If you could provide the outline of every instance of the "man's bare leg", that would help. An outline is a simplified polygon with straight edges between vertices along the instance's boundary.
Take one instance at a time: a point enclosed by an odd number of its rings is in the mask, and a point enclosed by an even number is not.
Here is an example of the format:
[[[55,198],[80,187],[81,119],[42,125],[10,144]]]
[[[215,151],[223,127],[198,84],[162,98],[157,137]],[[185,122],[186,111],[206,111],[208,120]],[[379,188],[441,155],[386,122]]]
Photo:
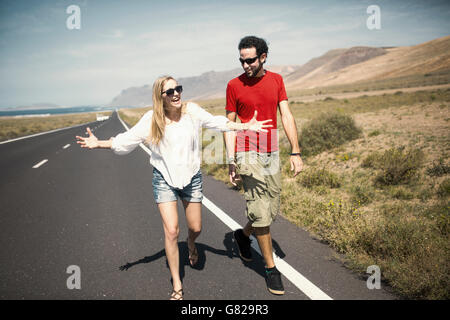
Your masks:
[[[274,260],[273,261],[272,241],[270,231],[270,227],[261,227],[259,228],[252,228],[254,229],[254,233],[256,237],[263,256],[266,263],[266,268],[271,268],[275,267]]]
[[[272,268],[275,266],[273,258],[272,247],[272,241],[270,231],[270,227],[252,227],[249,221],[243,229],[244,234],[248,237],[253,233],[254,233],[257,240],[266,264],[266,268]]]
[[[251,222],[248,222],[244,228],[243,227],[243,231],[245,235],[245,236],[250,237],[251,234],[253,234],[253,228],[251,224]]]

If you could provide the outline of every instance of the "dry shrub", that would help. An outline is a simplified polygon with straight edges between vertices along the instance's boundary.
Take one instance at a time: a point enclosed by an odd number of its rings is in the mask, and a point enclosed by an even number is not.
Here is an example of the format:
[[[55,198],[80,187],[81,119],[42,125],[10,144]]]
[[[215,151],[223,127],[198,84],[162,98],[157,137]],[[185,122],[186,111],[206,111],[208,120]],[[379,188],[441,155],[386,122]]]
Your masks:
[[[321,115],[307,123],[303,128],[300,135],[300,143],[302,147],[302,152],[304,156],[314,155],[341,145],[349,141],[359,138],[362,134],[362,130],[356,126],[354,119],[348,115],[337,113],[322,113]]]

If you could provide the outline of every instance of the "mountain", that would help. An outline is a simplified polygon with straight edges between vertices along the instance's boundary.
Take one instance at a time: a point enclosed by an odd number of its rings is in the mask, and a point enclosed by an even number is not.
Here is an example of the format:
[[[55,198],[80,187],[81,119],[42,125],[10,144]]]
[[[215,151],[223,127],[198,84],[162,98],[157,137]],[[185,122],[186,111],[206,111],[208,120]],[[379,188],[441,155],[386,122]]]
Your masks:
[[[336,49],[328,51],[327,53],[317,58],[311,60],[305,64],[298,70],[288,75],[285,79],[286,83],[294,82],[305,77],[324,75],[340,70],[348,66],[363,62],[373,58],[388,53],[385,49],[381,48],[367,47],[353,47],[349,49]]]
[[[365,47],[355,47],[348,49],[331,50],[319,58],[312,59],[295,72],[285,77],[286,89],[301,89],[353,83],[361,81],[393,78],[418,74],[422,75],[433,72],[446,70],[450,70],[450,35],[413,46],[381,48]]]
[[[282,74],[287,89],[301,89],[353,83],[361,81],[385,79],[419,74],[424,75],[428,73],[440,71],[450,71],[450,35],[414,46],[396,47],[371,47],[357,46],[350,48],[342,48],[330,50],[321,56],[312,59],[303,65],[265,66],[268,70]],[[242,73],[242,67],[231,70],[218,72],[212,71],[204,73],[199,76],[187,77],[177,79],[183,86],[183,99],[197,100],[223,98],[225,94],[227,82]],[[135,106],[144,107],[152,104],[152,86],[147,84],[141,87],[132,87],[124,90],[112,100],[109,106]]]
[[[177,79],[179,83],[183,85],[183,98],[186,99],[199,100],[219,98],[223,97],[225,94],[226,86],[229,80],[238,76],[242,73],[242,69],[237,68],[232,70],[219,72],[212,71],[201,74],[203,75],[198,76],[182,78]]]
[[[207,99],[224,98],[227,84],[231,79],[236,77],[243,73],[242,68],[237,68],[232,70],[219,72],[211,71],[204,73],[198,76],[178,78],[177,81],[183,85],[183,99],[190,100],[202,100]],[[131,87],[122,91],[119,95],[114,98],[108,106],[118,107],[123,106],[129,106],[144,107],[152,104],[152,85],[146,85],[139,87]],[[301,66],[291,65],[285,65],[283,66],[267,66],[266,69],[280,74],[283,76],[290,74],[299,68]]]
[[[114,107],[143,107],[148,106],[152,104],[152,85],[145,85],[141,87],[132,87],[122,90],[120,94],[113,99],[107,106]]]

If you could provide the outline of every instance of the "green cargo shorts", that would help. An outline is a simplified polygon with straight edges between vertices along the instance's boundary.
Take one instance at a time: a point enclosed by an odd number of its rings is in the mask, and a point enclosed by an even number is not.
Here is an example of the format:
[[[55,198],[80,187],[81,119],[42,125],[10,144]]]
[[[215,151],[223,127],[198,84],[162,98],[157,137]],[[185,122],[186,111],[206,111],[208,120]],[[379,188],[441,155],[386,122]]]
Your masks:
[[[281,176],[279,158],[279,152],[265,153],[250,152],[240,152],[236,153],[236,160],[237,172],[241,177],[244,188],[244,197],[246,201],[246,214],[253,227],[268,227],[274,221],[280,210]]]

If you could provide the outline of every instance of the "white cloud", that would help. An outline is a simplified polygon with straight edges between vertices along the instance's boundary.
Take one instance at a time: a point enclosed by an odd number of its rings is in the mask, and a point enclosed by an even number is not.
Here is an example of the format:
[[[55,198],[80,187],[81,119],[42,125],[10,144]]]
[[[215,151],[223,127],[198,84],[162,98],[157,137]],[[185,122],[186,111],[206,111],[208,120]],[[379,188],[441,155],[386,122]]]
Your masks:
[[[123,30],[113,30],[113,31],[107,34],[100,34],[100,36],[105,38],[112,39],[119,39],[123,38],[125,33],[124,32]]]

